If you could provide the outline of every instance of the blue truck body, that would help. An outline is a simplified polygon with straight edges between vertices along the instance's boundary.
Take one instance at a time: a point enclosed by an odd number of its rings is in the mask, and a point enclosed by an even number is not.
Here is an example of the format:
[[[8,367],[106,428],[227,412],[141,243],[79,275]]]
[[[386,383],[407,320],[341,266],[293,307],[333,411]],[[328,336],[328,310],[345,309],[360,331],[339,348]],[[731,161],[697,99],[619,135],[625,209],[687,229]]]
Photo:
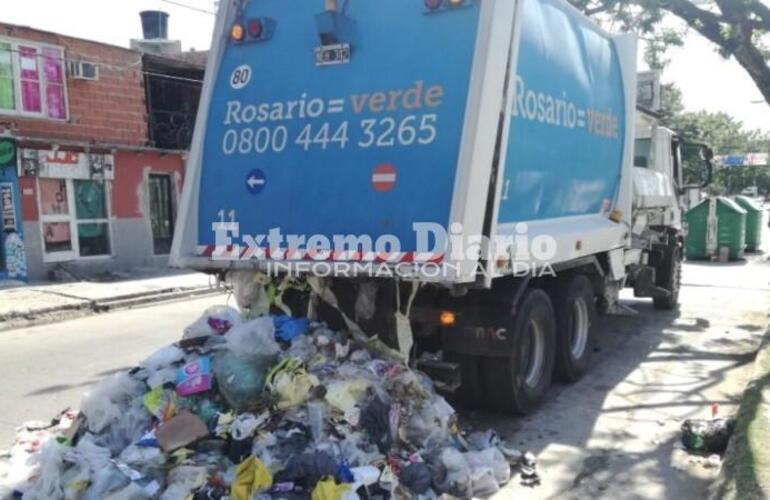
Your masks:
[[[626,203],[632,154],[635,59],[633,40],[608,36],[562,0],[464,0],[458,7],[414,0],[344,1],[336,12],[325,11],[322,0],[293,3],[290,8],[281,0],[229,0],[221,2],[171,262],[199,269],[256,268],[271,260],[287,260],[286,254],[270,250],[267,236],[273,230],[306,237],[301,243],[282,242],[286,249],[307,251],[309,236],[366,235],[374,241],[389,235],[398,239],[401,258],[421,252],[414,223],[430,223],[468,235],[512,234],[514,225],[527,222],[534,233],[546,231],[569,239],[576,230],[593,241],[582,250],[558,251],[552,259],[570,259],[623,246],[622,227],[607,218],[612,211],[631,212]],[[439,261],[466,260],[457,272],[440,279],[452,282],[475,281],[474,258],[452,257],[450,249],[441,248]],[[355,253],[332,258],[361,258]],[[228,227],[227,239],[216,231]],[[252,245],[242,245],[245,234]]]
[[[315,66],[312,55],[320,40],[316,21],[320,2],[300,2],[288,9],[281,0],[266,0],[243,4],[242,20],[268,18],[276,21],[272,37],[264,42],[227,44],[212,96],[203,147],[201,183],[208,196],[201,196],[198,207],[199,244],[214,245],[211,223],[217,220],[221,210],[234,211],[242,230],[251,234],[267,234],[271,228],[279,227],[287,234],[315,235],[366,234],[375,239],[384,234],[394,234],[408,248],[414,248],[413,220],[448,223],[480,11],[477,6],[446,15],[425,16],[421,3],[408,0],[395,0],[385,3],[351,2],[345,15],[355,24],[347,41],[355,48],[350,63],[333,66]],[[377,167],[392,166],[393,188],[377,188],[375,179],[388,179],[389,170],[377,177]],[[251,73],[250,82],[242,88],[231,83],[239,67]],[[251,189],[248,181],[258,175],[261,188]]]
[[[504,223],[538,220],[600,213],[611,205],[617,193],[622,166],[625,135],[625,104],[624,87],[618,55],[614,43],[583,17],[578,15],[558,0],[523,0],[522,18],[511,125],[503,184],[504,198],[501,203],[498,221]]]

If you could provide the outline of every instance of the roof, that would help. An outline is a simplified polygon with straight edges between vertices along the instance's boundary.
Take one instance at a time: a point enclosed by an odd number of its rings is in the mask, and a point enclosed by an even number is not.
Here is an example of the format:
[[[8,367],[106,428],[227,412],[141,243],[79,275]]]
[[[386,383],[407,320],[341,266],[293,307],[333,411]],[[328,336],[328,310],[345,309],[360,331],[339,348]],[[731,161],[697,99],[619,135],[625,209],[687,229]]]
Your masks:
[[[13,38],[21,38],[20,36],[8,32],[16,29],[33,31],[40,34],[60,38],[68,39],[102,46],[124,51],[138,54],[139,52],[127,47],[116,45],[69,35],[36,28],[30,26],[13,24],[5,22],[0,22],[0,29],[6,32],[4,33],[0,31],[0,36],[7,36]]]
[[[186,71],[194,70],[201,71],[205,71],[205,58],[208,52],[197,52],[193,53],[183,53],[172,55],[161,55],[149,53],[144,53],[143,57],[146,64]],[[177,57],[185,54],[203,54],[203,61],[195,61],[193,57]]]

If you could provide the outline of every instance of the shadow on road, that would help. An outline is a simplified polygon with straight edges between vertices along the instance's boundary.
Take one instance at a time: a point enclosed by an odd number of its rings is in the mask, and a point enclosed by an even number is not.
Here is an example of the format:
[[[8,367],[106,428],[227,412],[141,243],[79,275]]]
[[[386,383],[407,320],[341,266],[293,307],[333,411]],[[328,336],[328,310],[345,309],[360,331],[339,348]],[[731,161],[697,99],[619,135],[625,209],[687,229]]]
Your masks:
[[[73,389],[80,388],[89,387],[99,382],[105,377],[112,375],[119,372],[125,371],[131,369],[128,367],[124,367],[100,372],[91,376],[90,380],[75,384],[62,384],[47,386],[25,394],[24,397],[29,397],[53,394]]]
[[[462,411],[462,423],[481,428],[494,427],[509,444],[538,454],[550,445],[580,450],[583,462],[569,466],[576,474],[572,482],[573,488],[602,470],[601,484],[605,487],[628,481],[629,470],[643,462],[652,463],[655,470],[646,470],[645,476],[660,476],[667,495],[682,487],[680,478],[672,474],[672,446],[678,437],[668,438],[643,451],[626,449],[624,442],[647,438],[636,434],[635,426],[624,425],[625,421],[671,423],[698,416],[713,403],[732,405],[740,397],[707,398],[704,393],[725,381],[730,371],[753,362],[757,345],[750,339],[726,336],[710,340],[705,348],[696,348],[680,343],[682,335],[706,332],[713,324],[706,318],[654,311],[651,303],[643,300],[624,300],[624,304],[637,309],[639,316],[601,317],[594,340],[592,366],[584,379],[572,385],[554,384],[542,408],[530,416],[510,416],[480,411]],[[655,363],[681,362],[677,378],[641,379],[628,376],[644,365],[644,373],[656,371]],[[705,489],[711,479],[692,478]],[[617,426],[606,426],[607,419],[619,419]],[[743,325],[745,331],[753,331],[753,325]],[[615,444],[596,447],[597,442]],[[596,426],[601,417],[605,425]],[[560,494],[570,493],[569,487]],[[677,474],[689,474],[678,469]]]

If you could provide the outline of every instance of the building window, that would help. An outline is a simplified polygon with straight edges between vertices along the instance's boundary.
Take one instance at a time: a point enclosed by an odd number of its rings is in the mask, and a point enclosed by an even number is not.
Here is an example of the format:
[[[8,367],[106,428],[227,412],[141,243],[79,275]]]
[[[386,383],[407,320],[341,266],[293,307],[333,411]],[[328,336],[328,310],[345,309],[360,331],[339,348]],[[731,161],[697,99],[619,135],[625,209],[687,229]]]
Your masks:
[[[64,52],[62,48],[14,41],[0,40],[0,113],[37,117],[45,117],[58,120],[67,120],[68,114],[64,58]]]
[[[108,209],[109,203],[108,185],[105,181],[40,178],[39,183],[41,221],[45,256],[45,260],[51,262],[73,260],[80,258],[109,256],[111,252],[110,239],[110,226]]]
[[[106,190],[104,181],[84,180],[74,180],[73,182],[76,204],[77,229],[79,253],[81,257],[110,255],[109,237],[109,223],[106,204]]]
[[[153,237],[154,253],[157,255],[164,255],[169,254],[173,240],[174,224],[174,202],[172,184],[172,179],[170,175],[158,175],[154,174],[149,176],[150,206],[150,218]]]

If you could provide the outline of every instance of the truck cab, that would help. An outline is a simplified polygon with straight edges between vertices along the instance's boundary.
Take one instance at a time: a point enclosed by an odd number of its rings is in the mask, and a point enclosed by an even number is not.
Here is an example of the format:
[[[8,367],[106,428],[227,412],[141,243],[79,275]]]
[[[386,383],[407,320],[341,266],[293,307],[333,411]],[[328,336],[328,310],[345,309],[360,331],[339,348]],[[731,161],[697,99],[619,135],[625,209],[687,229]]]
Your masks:
[[[637,132],[635,143],[633,178],[634,195],[633,204],[635,214],[646,216],[648,225],[667,226],[682,229],[682,206],[679,200],[679,187],[683,185],[680,150],[678,136],[670,129],[647,123],[642,112],[639,113],[641,118],[637,120]]]
[[[687,231],[682,218],[694,199],[699,199],[701,189],[710,183],[712,172],[711,159],[714,155],[706,144],[685,141],[675,132],[658,124],[659,115],[643,108],[637,108],[636,135],[634,149],[632,219],[633,251],[641,251],[641,259],[634,265],[627,284],[633,288],[637,297],[653,297],[656,308],[672,310],[677,304],[681,277],[682,246]]]

